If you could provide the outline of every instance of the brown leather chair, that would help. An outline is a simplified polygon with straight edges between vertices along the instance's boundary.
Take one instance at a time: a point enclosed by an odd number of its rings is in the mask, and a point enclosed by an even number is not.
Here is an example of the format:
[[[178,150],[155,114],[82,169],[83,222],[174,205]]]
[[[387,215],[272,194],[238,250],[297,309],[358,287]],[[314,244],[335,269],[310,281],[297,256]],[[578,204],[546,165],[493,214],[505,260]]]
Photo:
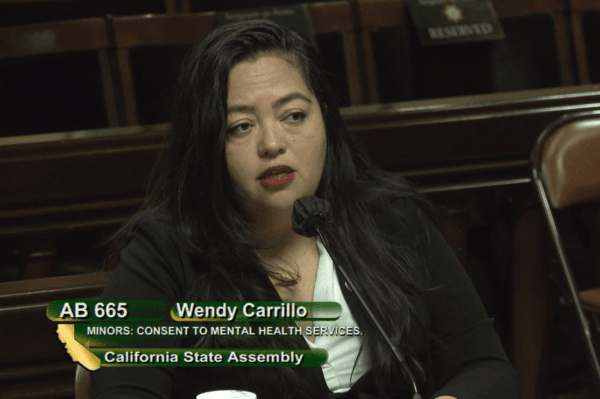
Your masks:
[[[574,309],[585,344],[595,380],[600,384],[600,366],[593,342],[589,322],[583,310],[600,313],[600,288],[578,291],[562,240],[552,210],[559,210],[576,204],[591,203],[600,200],[600,111],[594,111],[564,116],[546,128],[538,138],[531,156],[532,163],[533,181],[540,199],[562,277],[555,280],[560,289],[561,301]],[[598,244],[591,243],[591,247]],[[598,229],[597,225],[591,227]]]
[[[80,365],[77,366],[75,381],[75,399],[92,399],[91,380],[90,375],[90,371],[87,370]]]

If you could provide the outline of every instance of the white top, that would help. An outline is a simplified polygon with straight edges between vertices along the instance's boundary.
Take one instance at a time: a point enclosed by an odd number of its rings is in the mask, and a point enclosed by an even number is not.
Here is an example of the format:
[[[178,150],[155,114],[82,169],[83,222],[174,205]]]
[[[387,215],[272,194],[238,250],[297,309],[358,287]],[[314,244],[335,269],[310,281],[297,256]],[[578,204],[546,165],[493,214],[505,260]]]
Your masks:
[[[342,393],[348,391],[357,380],[369,370],[371,363],[366,347],[361,354],[353,374],[352,371],[363,339],[356,335],[321,335],[315,337],[314,343],[305,338],[310,348],[318,348],[326,350],[328,354],[328,360],[322,367],[325,379],[329,389],[335,393]],[[343,295],[332,260],[321,242],[317,240],[320,257],[313,297],[313,302],[336,302],[341,305],[342,311],[338,321],[313,321],[313,326],[329,328],[336,327],[343,327],[351,331],[357,324],[351,313]]]

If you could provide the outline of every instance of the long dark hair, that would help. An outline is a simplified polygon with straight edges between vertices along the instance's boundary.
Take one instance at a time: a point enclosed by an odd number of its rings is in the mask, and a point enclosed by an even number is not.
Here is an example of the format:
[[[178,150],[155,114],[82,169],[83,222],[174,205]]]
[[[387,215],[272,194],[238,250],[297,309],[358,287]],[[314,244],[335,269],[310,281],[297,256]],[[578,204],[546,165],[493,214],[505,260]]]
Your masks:
[[[424,266],[417,247],[384,235],[372,216],[375,209],[391,213],[399,231],[408,230],[406,215],[392,204],[397,200],[408,199],[415,201],[424,209],[429,209],[428,204],[407,181],[381,170],[370,163],[349,134],[339,111],[336,98],[312,46],[297,32],[267,20],[254,20],[225,25],[213,31],[191,50],[182,66],[172,109],[172,126],[165,148],[156,164],[146,201],[141,210],[113,238],[112,264],[117,262],[119,252],[127,244],[127,235],[141,220],[157,213],[166,217],[170,229],[193,258],[198,260],[199,275],[195,292],[188,295],[195,300],[257,301],[273,299],[273,288],[261,283],[267,275],[284,284],[296,284],[297,278],[272,267],[267,268],[260,261],[252,245],[249,226],[236,205],[234,188],[227,171],[225,155],[228,81],[231,68],[239,62],[267,53],[280,55],[295,63],[319,102],[326,126],[327,148],[324,169],[316,195],[332,204],[334,226],[324,233],[338,260],[343,263],[359,290],[364,293],[368,304],[392,340],[405,355],[420,385],[426,381],[425,369],[408,341],[409,332],[419,324],[409,297],[423,293],[427,288],[421,276]],[[364,349],[369,351],[379,395],[386,397],[385,388],[400,369],[390,350],[372,323],[362,325]],[[244,345],[257,347],[276,346],[282,340],[251,338],[241,340]],[[296,388],[302,385],[295,379],[293,370],[284,368],[280,372]],[[213,338],[207,337],[196,345],[203,346],[217,345]]]

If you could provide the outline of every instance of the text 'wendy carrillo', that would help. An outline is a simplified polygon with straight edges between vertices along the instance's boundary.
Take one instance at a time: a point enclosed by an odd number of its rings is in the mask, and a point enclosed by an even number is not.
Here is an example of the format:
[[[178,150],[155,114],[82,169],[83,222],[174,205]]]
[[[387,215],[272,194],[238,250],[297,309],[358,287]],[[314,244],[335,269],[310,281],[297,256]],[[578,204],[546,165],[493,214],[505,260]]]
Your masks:
[[[337,320],[341,313],[341,307],[339,303],[333,302],[178,302],[171,309],[172,320],[185,322],[200,321],[228,322],[259,321],[293,321],[297,320],[312,321],[316,320],[329,321]],[[50,320],[60,322],[99,322],[122,321],[134,322],[149,321],[162,321],[167,314],[167,308],[163,301],[155,300],[113,301],[91,300],[54,300],[47,307],[47,316]]]
[[[176,321],[211,321],[220,322],[227,321],[231,322],[256,321],[312,321],[317,320],[330,321],[337,320],[341,313],[341,304],[334,302],[177,302],[171,310],[171,317]]]

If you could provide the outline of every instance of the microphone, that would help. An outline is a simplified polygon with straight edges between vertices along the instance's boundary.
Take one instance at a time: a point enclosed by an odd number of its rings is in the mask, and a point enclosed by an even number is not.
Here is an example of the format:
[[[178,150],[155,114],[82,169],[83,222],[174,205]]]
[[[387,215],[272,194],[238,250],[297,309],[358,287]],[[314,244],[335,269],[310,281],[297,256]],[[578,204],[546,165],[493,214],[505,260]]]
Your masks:
[[[331,205],[326,201],[313,196],[308,196],[296,200],[293,205],[292,222],[293,229],[296,233],[306,237],[313,237],[319,234],[319,230],[324,228],[328,225],[333,223]]]
[[[416,382],[404,357],[393,344],[391,340],[385,332],[373,313],[364,300],[362,296],[350,279],[348,275],[343,268],[335,259],[322,233],[328,225],[333,224],[331,205],[326,201],[313,196],[308,196],[296,200],[293,205],[292,222],[293,231],[298,234],[307,237],[311,237],[318,236],[332,259],[334,264],[344,277],[352,290],[358,298],[362,306],[372,320],[394,354],[399,361],[403,369],[410,379],[413,386],[414,395],[412,399],[421,399]]]

